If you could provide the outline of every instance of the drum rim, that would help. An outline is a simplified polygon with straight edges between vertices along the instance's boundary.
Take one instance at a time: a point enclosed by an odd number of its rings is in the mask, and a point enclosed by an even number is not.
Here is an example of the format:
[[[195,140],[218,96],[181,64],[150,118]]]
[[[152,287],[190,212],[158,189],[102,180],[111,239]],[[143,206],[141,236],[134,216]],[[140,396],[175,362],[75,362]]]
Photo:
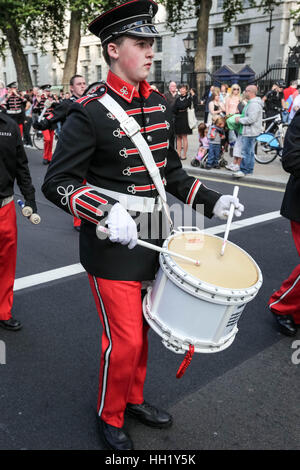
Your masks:
[[[214,285],[204,281],[202,281],[190,274],[185,272],[174,260],[171,256],[166,253],[160,253],[159,258],[160,265],[168,278],[174,280],[172,274],[179,276],[184,283],[187,283],[193,287],[200,290],[204,290],[211,294],[231,297],[252,296],[257,293],[261,286],[263,279],[261,270],[255,260],[242,248],[232,242],[228,241],[249,257],[256,268],[258,277],[257,282],[249,287],[241,289],[228,288]],[[168,249],[168,246],[171,240],[182,233],[187,234],[191,234],[200,233],[207,236],[223,240],[221,237],[203,232],[204,231],[185,231],[183,232],[177,232],[169,236],[163,243],[163,248]],[[167,265],[169,269],[165,269]]]

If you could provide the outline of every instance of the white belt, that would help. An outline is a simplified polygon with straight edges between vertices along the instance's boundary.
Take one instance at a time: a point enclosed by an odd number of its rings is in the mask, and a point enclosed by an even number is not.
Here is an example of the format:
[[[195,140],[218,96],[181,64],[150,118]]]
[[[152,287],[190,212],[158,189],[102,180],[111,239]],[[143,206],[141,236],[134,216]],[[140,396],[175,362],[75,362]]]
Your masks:
[[[87,185],[98,191],[102,194],[106,195],[116,200],[127,210],[145,213],[152,213],[155,211],[160,211],[162,207],[161,199],[160,197],[156,198],[145,197],[130,195],[98,187],[91,184],[87,183]]]
[[[7,110],[7,114],[18,114],[22,112],[22,110]]]
[[[10,196],[5,198],[1,200],[0,201],[0,208],[1,208],[13,201],[13,196]]]

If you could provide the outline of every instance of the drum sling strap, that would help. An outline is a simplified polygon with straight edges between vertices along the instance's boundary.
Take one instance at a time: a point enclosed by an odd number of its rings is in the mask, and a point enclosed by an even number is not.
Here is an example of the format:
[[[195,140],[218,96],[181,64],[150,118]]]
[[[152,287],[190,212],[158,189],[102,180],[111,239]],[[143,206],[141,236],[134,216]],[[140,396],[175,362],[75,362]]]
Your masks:
[[[165,214],[170,225],[170,229],[173,230],[173,223],[170,215],[170,211],[167,202],[166,192],[160,174],[159,170],[156,165],[151,151],[146,141],[140,132],[141,128],[135,119],[131,116],[129,117],[122,107],[109,95],[106,94],[98,100],[119,122],[121,128],[130,139],[136,147],[143,162],[156,188],[161,199]]]

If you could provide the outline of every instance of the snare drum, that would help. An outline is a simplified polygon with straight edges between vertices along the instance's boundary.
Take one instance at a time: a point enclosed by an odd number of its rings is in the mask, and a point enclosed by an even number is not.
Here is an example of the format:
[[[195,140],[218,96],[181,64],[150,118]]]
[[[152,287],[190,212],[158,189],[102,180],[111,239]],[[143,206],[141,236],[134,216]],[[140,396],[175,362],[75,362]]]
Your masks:
[[[164,243],[162,247],[201,261],[200,267],[163,253],[160,254],[160,268],[153,284],[148,290],[143,303],[144,316],[152,329],[161,336],[163,344],[169,349],[177,353],[184,353],[189,350],[189,345],[194,345],[195,352],[208,353],[222,351],[231,345],[238,330],[237,324],[246,304],[255,298],[262,284],[262,274],[257,264],[243,249],[228,241],[224,255],[220,255],[223,239],[215,236],[193,231],[173,233]]]

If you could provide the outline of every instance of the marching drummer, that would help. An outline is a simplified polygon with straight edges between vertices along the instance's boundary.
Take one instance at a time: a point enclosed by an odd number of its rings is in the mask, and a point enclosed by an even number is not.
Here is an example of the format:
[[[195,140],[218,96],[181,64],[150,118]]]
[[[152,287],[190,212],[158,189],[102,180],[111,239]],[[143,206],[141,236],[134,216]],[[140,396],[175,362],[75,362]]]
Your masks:
[[[141,214],[150,219],[156,214],[156,220],[162,221],[164,210],[160,195],[164,189],[192,207],[203,204],[205,216],[226,218],[232,202],[235,207],[235,215],[239,217],[244,209],[237,198],[208,189],[199,180],[187,175],[172,145],[172,114],[164,97],[146,82],[154,56],[153,49],[154,38],[159,35],[152,21],[159,6],[152,0],[131,0],[102,14],[89,25],[89,30],[101,39],[104,57],[110,67],[106,83],[101,84],[93,93],[80,99],[72,106],[42,188],[45,196],[59,207],[82,220],[80,239],[80,260],[87,272],[97,308],[103,327],[98,403],[97,409],[99,428],[106,445],[113,450],[133,450],[133,443],[123,428],[125,412],[148,426],[166,428],[172,424],[172,415],[144,400],[143,388],[146,375],[147,355],[147,327],[143,321],[142,304],[143,281],[153,281],[158,267],[158,252],[137,246],[138,232],[134,217]],[[109,230],[109,238],[97,238],[96,226],[106,224]],[[150,176],[148,154],[150,149],[159,174]],[[163,241],[158,235],[151,243],[161,246]]]

